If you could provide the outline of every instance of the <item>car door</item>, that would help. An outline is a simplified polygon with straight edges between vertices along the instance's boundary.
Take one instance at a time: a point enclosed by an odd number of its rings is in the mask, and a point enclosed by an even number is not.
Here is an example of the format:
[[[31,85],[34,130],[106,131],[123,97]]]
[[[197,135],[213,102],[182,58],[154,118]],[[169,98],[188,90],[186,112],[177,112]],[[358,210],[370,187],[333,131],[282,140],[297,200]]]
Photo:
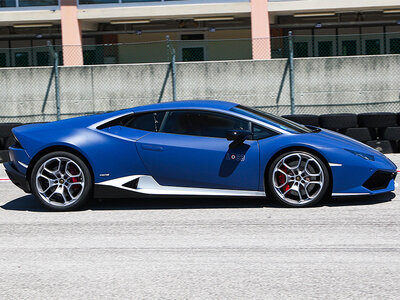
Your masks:
[[[226,139],[227,131],[235,129],[250,130],[251,122],[225,114],[206,111],[186,110],[168,111],[160,126],[159,132],[153,132],[138,140],[136,144],[138,152],[145,166],[156,181],[161,185],[169,186],[245,190],[258,190],[259,184],[259,148],[256,140],[247,140],[242,144],[236,147],[232,147],[232,142]]]

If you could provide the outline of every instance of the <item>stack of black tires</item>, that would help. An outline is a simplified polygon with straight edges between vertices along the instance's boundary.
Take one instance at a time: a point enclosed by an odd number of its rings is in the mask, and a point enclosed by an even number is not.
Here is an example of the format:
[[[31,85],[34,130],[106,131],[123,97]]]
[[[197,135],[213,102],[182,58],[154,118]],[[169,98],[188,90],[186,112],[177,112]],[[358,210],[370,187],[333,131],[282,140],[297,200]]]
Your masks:
[[[7,149],[16,142],[12,134],[12,128],[23,125],[22,123],[0,123],[0,163],[3,162],[8,161],[8,153]]]
[[[386,112],[388,113],[372,113],[350,114],[351,113],[316,115],[287,115],[283,117],[301,124],[317,126],[339,132],[359,141],[365,143],[383,153],[390,153],[399,152],[400,130],[400,114],[392,113]]]

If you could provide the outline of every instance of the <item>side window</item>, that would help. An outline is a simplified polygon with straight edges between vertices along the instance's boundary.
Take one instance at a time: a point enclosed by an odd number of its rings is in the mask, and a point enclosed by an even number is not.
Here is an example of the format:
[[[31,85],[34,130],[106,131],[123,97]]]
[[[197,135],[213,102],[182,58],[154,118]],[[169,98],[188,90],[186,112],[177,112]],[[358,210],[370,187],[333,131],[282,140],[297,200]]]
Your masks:
[[[135,115],[124,123],[123,126],[131,128],[143,130],[148,131],[159,131],[159,128],[163,118],[165,114],[165,112],[150,112],[152,113],[147,113]]]
[[[258,140],[270,137],[276,135],[276,133],[258,125],[254,124],[253,125],[253,138],[254,140]]]
[[[225,115],[220,114],[216,114],[210,113],[212,114],[203,114],[203,136],[213,137],[226,138],[228,130],[250,130],[250,122],[245,120]]]
[[[170,111],[167,115],[163,125],[162,126],[161,131],[167,133],[173,133],[178,134],[211,137],[226,138],[227,131],[235,129],[250,130],[250,122],[241,119],[218,113],[198,111]]]

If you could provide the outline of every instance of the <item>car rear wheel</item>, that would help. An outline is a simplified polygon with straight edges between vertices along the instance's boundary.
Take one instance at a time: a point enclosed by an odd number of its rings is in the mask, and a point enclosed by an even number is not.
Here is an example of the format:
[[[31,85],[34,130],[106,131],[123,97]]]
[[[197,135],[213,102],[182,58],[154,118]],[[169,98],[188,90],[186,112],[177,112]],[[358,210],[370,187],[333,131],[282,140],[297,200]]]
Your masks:
[[[315,155],[308,152],[300,151],[292,151],[281,155],[274,160],[268,172],[267,182],[270,195],[277,200],[286,206],[293,207],[303,207],[310,206],[315,204],[325,197],[329,186],[329,173],[325,164]]]
[[[54,152],[46,155],[39,159],[32,170],[31,181],[32,192],[36,197],[45,207],[58,211],[66,211],[78,208],[86,202],[90,195],[92,187],[92,176],[86,164],[77,156],[67,152]]]

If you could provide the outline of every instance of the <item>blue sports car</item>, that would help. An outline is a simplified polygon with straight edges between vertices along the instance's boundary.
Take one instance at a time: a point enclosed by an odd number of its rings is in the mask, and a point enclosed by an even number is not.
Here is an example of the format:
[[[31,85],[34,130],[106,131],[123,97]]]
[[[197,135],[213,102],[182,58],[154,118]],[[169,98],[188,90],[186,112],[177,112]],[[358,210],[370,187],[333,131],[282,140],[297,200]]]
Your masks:
[[[78,208],[90,198],[123,197],[150,195],[231,196],[266,196],[279,201],[286,206],[301,207],[312,205],[329,196],[370,195],[393,191],[396,166],[382,154],[365,145],[338,133],[309,126],[304,126],[258,110],[229,102],[215,101],[181,101],[169,103],[155,104],[103,114],[75,118],[45,124],[27,125],[12,129],[17,143],[10,148],[11,161],[5,164],[6,170],[13,183],[27,192],[32,192],[42,204],[51,209],[61,211]]]

